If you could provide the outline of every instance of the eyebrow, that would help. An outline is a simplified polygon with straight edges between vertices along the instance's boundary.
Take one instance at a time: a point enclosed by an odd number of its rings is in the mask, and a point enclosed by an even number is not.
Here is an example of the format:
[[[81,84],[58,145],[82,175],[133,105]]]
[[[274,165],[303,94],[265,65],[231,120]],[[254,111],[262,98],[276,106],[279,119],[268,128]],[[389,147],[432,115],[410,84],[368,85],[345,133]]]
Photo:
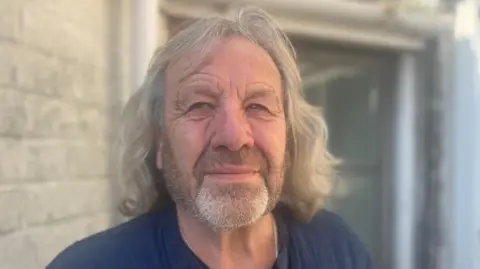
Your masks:
[[[255,85],[254,87],[250,86],[246,86],[252,89],[247,90],[247,93],[245,99],[246,100],[257,98],[273,96],[276,99],[278,99],[278,95],[274,89],[274,88],[267,84],[263,83],[252,83],[249,85]]]
[[[190,85],[192,86],[185,85],[186,81],[180,87],[176,95],[176,101],[175,99],[176,104],[179,104],[185,101],[185,98],[187,98],[192,95],[197,95],[206,96],[213,99],[217,99],[220,94],[216,86],[212,87],[215,83],[211,81],[205,80],[202,85]],[[210,84],[210,86],[205,86],[206,84]]]
[[[191,94],[194,94],[207,96],[213,99],[218,98],[219,94],[219,92],[220,91],[209,88],[201,87],[195,87],[191,92]]]
[[[221,89],[218,85],[219,81],[212,81],[207,79],[203,80],[203,85],[186,85],[188,81],[189,77],[182,84],[177,94],[177,100],[179,101],[185,97],[185,95],[202,95],[214,99],[218,98],[221,94]],[[277,105],[281,105],[281,101],[277,92],[273,87],[268,84],[259,82],[255,82],[253,83],[248,83],[246,86],[247,88],[245,97],[243,102],[247,102],[253,99],[270,97],[276,100]],[[192,75],[191,77],[197,75],[201,75],[205,73],[200,72]]]

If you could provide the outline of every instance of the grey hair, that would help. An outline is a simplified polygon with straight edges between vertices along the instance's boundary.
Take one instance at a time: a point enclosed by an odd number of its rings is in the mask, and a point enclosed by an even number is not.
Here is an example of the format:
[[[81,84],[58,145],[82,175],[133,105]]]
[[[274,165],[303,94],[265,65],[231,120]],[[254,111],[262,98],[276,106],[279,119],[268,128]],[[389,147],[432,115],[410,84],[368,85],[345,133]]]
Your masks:
[[[167,66],[178,61],[181,57],[195,49],[198,60],[187,71],[193,72],[212,52],[218,42],[230,36],[239,36],[247,39],[264,49],[274,61],[281,75],[283,85],[287,126],[287,144],[289,164],[286,169],[284,188],[281,199],[292,211],[298,219],[307,221],[324,205],[324,201],[331,189],[331,182],[337,161],[327,150],[327,129],[325,121],[318,108],[307,103],[303,95],[300,74],[296,63],[295,54],[292,44],[273,19],[263,10],[252,7],[242,8],[234,17],[211,17],[198,20],[179,32],[155,52],[142,85],[131,97],[124,108],[121,134],[120,173],[125,189],[125,196],[119,209],[125,216],[137,216],[165,206],[172,201],[165,187],[162,174],[155,166],[156,143],[163,120],[163,79]]]

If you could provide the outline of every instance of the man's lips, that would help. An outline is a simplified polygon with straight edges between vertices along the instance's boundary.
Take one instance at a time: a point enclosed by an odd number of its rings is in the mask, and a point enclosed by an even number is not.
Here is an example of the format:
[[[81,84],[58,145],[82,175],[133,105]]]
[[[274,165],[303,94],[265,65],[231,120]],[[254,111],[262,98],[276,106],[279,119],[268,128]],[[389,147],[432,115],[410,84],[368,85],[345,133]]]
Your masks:
[[[230,182],[235,181],[245,181],[254,178],[257,174],[259,170],[251,167],[245,166],[221,166],[223,167],[218,167],[206,170],[205,175],[206,179],[212,179],[216,181],[226,181]]]

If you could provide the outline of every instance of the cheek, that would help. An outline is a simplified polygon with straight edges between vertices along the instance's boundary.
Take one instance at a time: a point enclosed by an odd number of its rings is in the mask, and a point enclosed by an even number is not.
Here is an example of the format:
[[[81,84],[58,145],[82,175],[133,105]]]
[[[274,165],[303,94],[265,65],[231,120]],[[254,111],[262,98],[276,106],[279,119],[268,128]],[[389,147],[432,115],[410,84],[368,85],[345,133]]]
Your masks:
[[[266,123],[258,124],[252,124],[252,130],[256,146],[265,153],[273,169],[281,167],[284,165],[285,158],[286,142],[286,126],[284,121],[276,121],[265,124]]]
[[[170,139],[174,153],[175,160],[178,166],[183,173],[192,174],[195,164],[205,147],[205,127],[200,124],[192,123],[178,123],[171,130],[169,133]]]

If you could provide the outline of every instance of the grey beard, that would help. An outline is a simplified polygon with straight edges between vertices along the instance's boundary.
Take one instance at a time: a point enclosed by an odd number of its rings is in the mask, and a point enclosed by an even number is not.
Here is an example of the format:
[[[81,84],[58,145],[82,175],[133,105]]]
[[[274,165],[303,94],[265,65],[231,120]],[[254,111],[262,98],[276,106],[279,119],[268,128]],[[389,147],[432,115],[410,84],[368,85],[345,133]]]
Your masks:
[[[268,170],[263,170],[260,175],[262,179],[260,184],[237,184],[225,186],[221,186],[213,185],[205,186],[203,173],[196,172],[191,176],[185,175],[179,170],[174,158],[173,150],[168,141],[164,141],[162,150],[163,158],[163,171],[166,188],[172,199],[176,204],[196,218],[207,225],[214,231],[228,231],[254,222],[272,210],[280,198],[282,191],[283,183],[284,169],[278,172],[277,178],[268,179]],[[188,181],[193,177],[195,178],[195,187],[191,189],[192,184]]]

